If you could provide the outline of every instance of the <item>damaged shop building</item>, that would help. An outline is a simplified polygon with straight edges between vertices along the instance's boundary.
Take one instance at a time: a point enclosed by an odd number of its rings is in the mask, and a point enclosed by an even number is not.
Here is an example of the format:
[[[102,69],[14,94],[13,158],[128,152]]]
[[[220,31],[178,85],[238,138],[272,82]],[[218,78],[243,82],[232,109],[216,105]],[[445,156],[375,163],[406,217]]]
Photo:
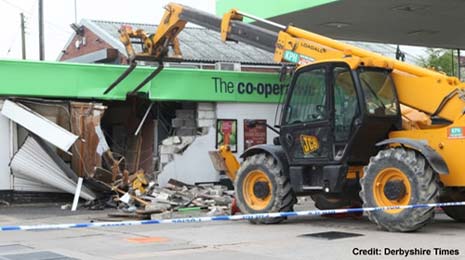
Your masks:
[[[150,66],[140,66],[126,79],[108,94],[103,94],[106,88],[124,71],[125,67],[112,64],[125,64],[124,47],[118,42],[117,33],[120,23],[83,20],[59,58],[60,62],[0,61],[0,72],[5,80],[0,87],[0,143],[4,144],[0,152],[0,199],[12,202],[49,201],[51,197],[62,198],[74,193],[78,176],[85,179],[81,197],[87,201],[99,196],[97,191],[106,189],[117,180],[133,184],[138,182],[145,185],[150,182],[163,187],[172,179],[188,184],[218,182],[223,176],[214,168],[208,152],[218,149],[219,145],[227,143],[237,155],[253,144],[270,143],[276,135],[261,124],[257,125],[249,124],[250,120],[275,124],[277,105],[284,94],[287,84],[279,82],[276,64],[271,63],[273,55],[245,44],[221,43],[219,34],[200,28],[187,28],[180,35],[181,48],[184,58],[183,62],[167,63],[164,70],[135,94],[128,95],[155,68]],[[154,31],[156,27],[149,25],[133,25],[138,28],[145,26],[147,31]],[[83,64],[79,63],[105,63],[101,64]]]

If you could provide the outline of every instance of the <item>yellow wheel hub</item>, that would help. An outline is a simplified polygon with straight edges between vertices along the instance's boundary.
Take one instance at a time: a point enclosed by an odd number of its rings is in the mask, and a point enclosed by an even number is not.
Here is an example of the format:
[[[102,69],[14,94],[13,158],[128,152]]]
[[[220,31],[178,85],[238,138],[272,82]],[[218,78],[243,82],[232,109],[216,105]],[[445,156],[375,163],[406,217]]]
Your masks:
[[[272,186],[271,181],[267,174],[260,170],[254,170],[249,172],[245,178],[243,184],[243,193],[244,199],[247,204],[251,209],[259,211],[265,209],[269,204],[272,198]]]
[[[375,201],[377,205],[381,207],[388,206],[401,206],[408,205],[410,201],[411,197],[411,186],[407,176],[399,169],[395,168],[388,168],[383,170],[376,176],[373,187],[373,192]],[[386,210],[386,212],[392,214],[396,214],[402,211],[404,209],[393,209],[391,210]]]

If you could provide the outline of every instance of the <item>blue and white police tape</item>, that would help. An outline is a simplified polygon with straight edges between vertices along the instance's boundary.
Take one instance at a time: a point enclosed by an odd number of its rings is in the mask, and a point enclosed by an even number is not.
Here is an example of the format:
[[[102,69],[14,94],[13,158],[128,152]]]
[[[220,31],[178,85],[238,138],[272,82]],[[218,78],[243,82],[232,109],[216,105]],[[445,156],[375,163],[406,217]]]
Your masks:
[[[134,226],[139,225],[164,224],[187,223],[207,222],[218,221],[247,220],[270,218],[283,217],[311,216],[331,215],[349,213],[356,213],[377,211],[397,209],[410,209],[421,208],[440,207],[461,206],[465,206],[465,201],[460,202],[447,202],[441,203],[421,204],[398,206],[376,207],[339,209],[325,210],[294,211],[290,212],[263,213],[238,215],[228,216],[229,215],[219,216],[195,217],[169,219],[132,221],[110,222],[101,222],[66,224],[53,224],[0,226],[0,231],[19,231],[69,229],[81,228],[104,227]]]

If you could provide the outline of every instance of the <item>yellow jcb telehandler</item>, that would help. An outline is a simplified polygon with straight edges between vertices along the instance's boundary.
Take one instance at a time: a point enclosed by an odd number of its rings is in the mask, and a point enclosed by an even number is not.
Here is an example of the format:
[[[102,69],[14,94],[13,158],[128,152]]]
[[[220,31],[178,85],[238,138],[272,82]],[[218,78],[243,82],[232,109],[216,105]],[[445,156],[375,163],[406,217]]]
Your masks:
[[[298,64],[282,107],[278,136],[273,144],[253,146],[240,156],[243,160],[236,174],[235,187],[238,204],[243,213],[255,213],[292,211],[296,196],[311,195],[316,202],[316,206],[324,209],[350,205],[361,201],[364,207],[394,206],[465,200],[465,96],[464,85],[456,78],[380,55],[292,26],[279,25],[232,9],[221,18],[180,4],[169,4],[156,32],[151,35],[139,30],[135,31],[127,27],[121,28],[121,38],[126,47],[132,65],[124,75],[106,91],[110,91],[135,65],[137,60],[159,61],[160,65],[156,71],[135,90],[139,89],[161,70],[163,60],[183,57],[176,38],[188,21],[219,32],[223,40],[243,42],[273,52],[275,62],[289,62]],[[422,207],[368,212],[369,219],[380,227],[390,231],[411,231],[419,229],[434,218],[434,208]],[[444,212],[457,221],[465,221],[465,207],[445,207]],[[135,38],[139,39],[143,52],[136,54],[130,41]],[[258,223],[279,223],[282,218],[251,220]],[[257,21],[257,25],[241,22],[244,16]],[[174,48],[175,57],[169,57],[168,48]]]

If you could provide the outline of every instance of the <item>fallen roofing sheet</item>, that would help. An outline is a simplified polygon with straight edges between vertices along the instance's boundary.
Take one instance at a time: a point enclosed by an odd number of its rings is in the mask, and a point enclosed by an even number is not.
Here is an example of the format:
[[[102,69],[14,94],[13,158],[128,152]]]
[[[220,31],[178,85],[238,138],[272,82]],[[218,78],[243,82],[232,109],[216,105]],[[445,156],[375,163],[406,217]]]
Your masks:
[[[33,111],[24,105],[7,100],[5,100],[1,113],[8,118],[52,144],[66,152],[74,143],[78,137],[65,129],[61,127],[39,114]]]
[[[66,165],[58,155],[37,136],[28,136],[24,143],[11,160],[10,166],[14,176],[39,183],[48,185],[52,187],[69,193],[74,194],[77,183],[77,177],[68,165]],[[80,197],[87,200],[93,200],[97,197],[92,192],[85,187],[82,187]]]

